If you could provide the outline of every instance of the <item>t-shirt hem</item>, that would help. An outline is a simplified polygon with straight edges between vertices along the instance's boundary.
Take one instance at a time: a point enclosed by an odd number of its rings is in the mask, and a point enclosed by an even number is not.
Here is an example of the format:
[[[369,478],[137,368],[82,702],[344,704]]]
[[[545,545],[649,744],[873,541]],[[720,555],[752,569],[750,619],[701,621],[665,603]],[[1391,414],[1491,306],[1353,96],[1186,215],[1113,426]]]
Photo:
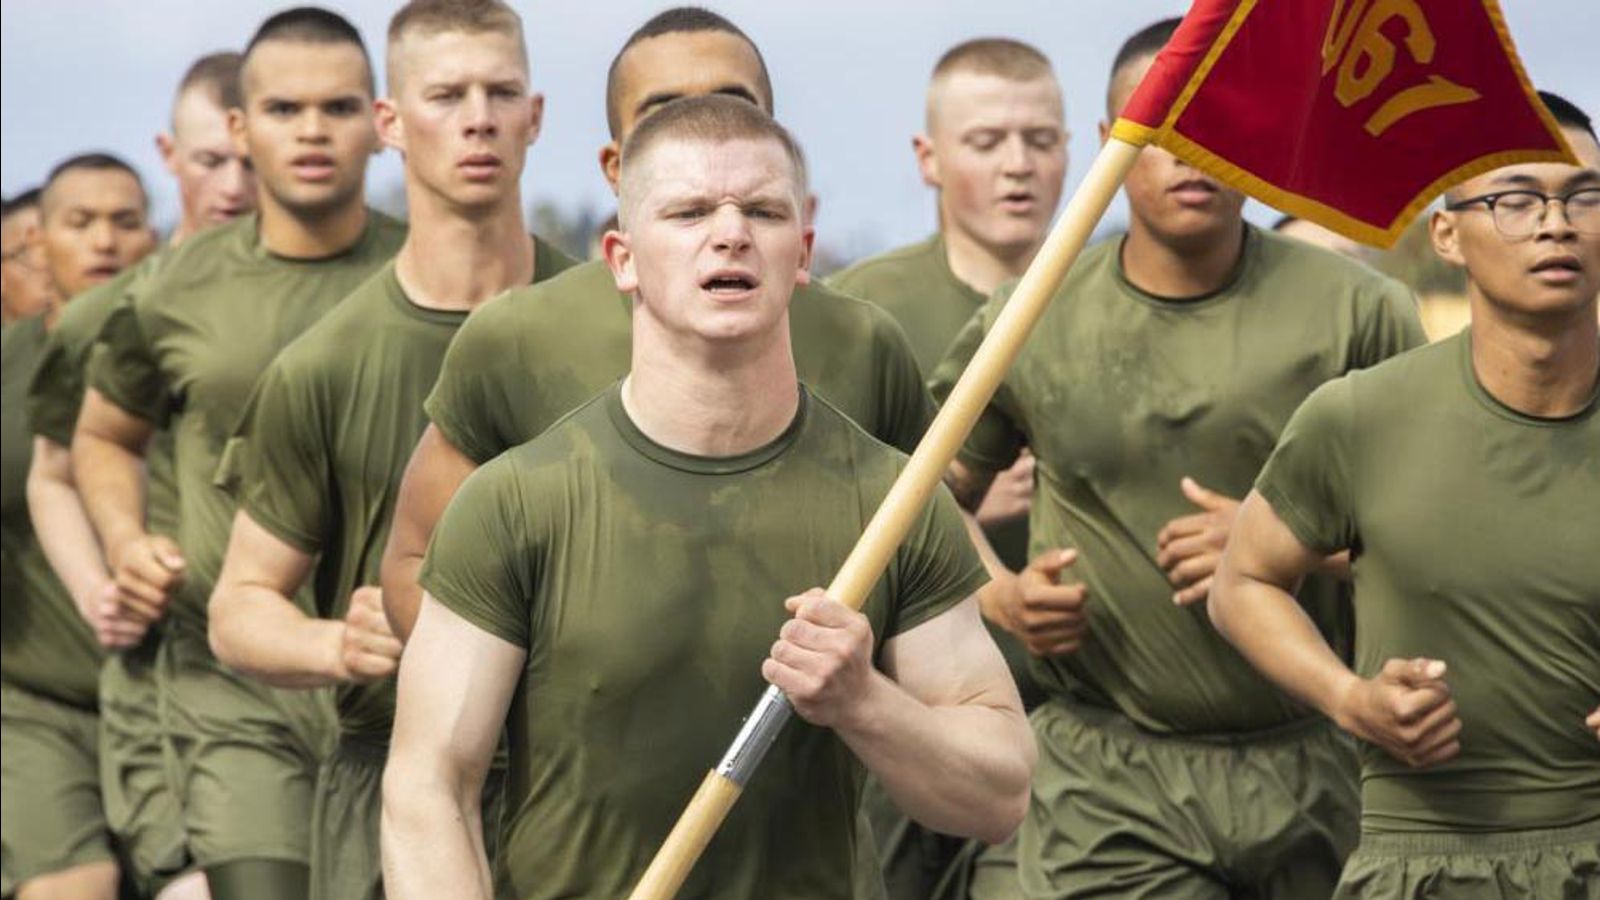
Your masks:
[[[425,411],[430,421],[439,431],[449,443],[479,466],[485,464],[497,454],[493,452],[487,452],[474,441],[467,437],[467,432],[450,414],[441,412],[435,403],[425,403]]]
[[[258,525],[302,553],[314,555],[322,551],[321,543],[318,538],[287,524],[285,521],[261,507],[257,501],[247,499],[241,505],[241,509]]]
[[[896,618],[894,633],[885,635],[885,639],[903,634],[918,626],[927,622],[948,611],[958,604],[974,594],[990,580],[986,571],[979,567],[973,570],[954,587],[931,603],[923,603],[906,615]]]
[[[1347,548],[1332,545],[1318,538],[1317,530],[1308,516],[1277,486],[1269,483],[1257,484],[1256,489],[1268,502],[1278,516],[1302,544],[1317,553],[1330,554]]]
[[[457,600],[451,585],[434,576],[425,569],[419,578],[419,585],[437,601],[474,626],[500,639],[525,650],[530,648],[527,635],[507,626],[501,621],[470,605]]]

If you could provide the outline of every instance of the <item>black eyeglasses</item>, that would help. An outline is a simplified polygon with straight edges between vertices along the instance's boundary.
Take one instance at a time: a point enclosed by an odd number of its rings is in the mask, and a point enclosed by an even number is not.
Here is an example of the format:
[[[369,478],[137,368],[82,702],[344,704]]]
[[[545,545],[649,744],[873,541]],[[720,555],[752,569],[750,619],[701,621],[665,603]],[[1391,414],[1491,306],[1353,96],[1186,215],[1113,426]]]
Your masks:
[[[1553,196],[1530,190],[1511,190],[1482,195],[1445,205],[1447,210],[1456,211],[1483,203],[1491,214],[1495,226],[1505,237],[1522,238],[1535,234],[1546,216],[1550,202],[1559,201],[1569,223],[1576,231],[1586,234],[1600,234],[1600,188],[1585,188],[1560,196]]]

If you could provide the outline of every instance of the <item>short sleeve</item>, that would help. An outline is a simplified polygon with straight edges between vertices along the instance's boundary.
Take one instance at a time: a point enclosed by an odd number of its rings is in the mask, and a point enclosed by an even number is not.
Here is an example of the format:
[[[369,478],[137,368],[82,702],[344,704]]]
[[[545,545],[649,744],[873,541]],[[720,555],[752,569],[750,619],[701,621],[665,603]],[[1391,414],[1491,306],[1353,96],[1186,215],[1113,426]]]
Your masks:
[[[1357,323],[1357,342],[1353,360],[1355,368],[1367,368],[1408,350],[1422,346],[1428,342],[1420,320],[1418,302],[1410,289],[1394,278],[1382,277],[1364,299],[1361,321]]]
[[[1008,388],[1004,381],[980,415],[967,439],[957,454],[957,459],[969,468],[990,473],[1003,471],[1015,462],[1025,444],[1025,436],[1008,410],[1007,398]],[[980,309],[968,321],[952,342],[930,379],[934,399],[941,404],[946,400],[977,351],[987,332],[986,319],[987,309]],[[1003,302],[1003,297],[997,297],[990,303]]]
[[[1255,487],[1302,544],[1319,553],[1330,554],[1352,547],[1355,541],[1350,442],[1353,438],[1353,386],[1348,376],[1325,384],[1309,396],[1291,418],[1276,447],[1256,481]]]
[[[941,484],[922,513],[915,527],[896,553],[890,581],[891,613],[885,639],[909,630],[943,613],[973,594],[990,580],[973,546],[957,504],[948,490]]]
[[[874,436],[907,454],[914,451],[931,422],[936,410],[908,337],[892,317],[875,306],[871,306],[876,324],[874,362],[880,369],[879,383],[883,392],[879,405],[882,421]]]
[[[218,475],[219,485],[238,498],[243,509],[255,522],[286,543],[307,554],[316,554],[324,545],[329,528],[333,478],[326,437],[330,432],[327,411],[306,379],[294,377],[280,359],[258,381],[226,451]]]
[[[525,649],[531,646],[531,609],[535,598],[533,570],[536,548],[531,547],[523,527],[527,520],[520,510],[520,492],[508,457],[502,456],[478,469],[463,484],[447,508],[433,534],[419,579],[425,590],[446,607],[483,630]]]
[[[70,446],[84,392],[82,360],[75,360],[59,326],[47,338],[41,360],[30,381],[26,403],[28,418],[34,433],[64,447]]]
[[[450,443],[475,463],[482,465],[515,443],[503,438],[500,417],[505,414],[505,405],[496,401],[500,397],[495,370],[519,358],[507,342],[514,338],[509,332],[494,325],[496,304],[506,302],[503,295],[468,318],[451,341],[434,387],[425,402],[425,410],[430,420]]]
[[[166,383],[154,348],[143,327],[136,304],[130,300],[119,303],[109,316],[99,336],[99,348],[90,355],[88,383],[113,403],[133,415],[153,423],[162,423],[165,418],[167,396]]]

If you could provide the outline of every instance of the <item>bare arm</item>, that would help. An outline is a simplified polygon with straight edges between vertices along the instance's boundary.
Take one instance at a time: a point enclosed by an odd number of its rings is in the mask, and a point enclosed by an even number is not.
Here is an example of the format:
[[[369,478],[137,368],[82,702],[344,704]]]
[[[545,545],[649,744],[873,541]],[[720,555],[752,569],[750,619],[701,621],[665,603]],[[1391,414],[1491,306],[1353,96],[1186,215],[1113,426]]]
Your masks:
[[[1326,557],[1303,545],[1262,496],[1253,490],[1240,508],[1212,586],[1208,611],[1214,625],[1254,666],[1285,691],[1318,710],[1358,737],[1379,745],[1395,757],[1414,766],[1430,765],[1456,755],[1460,725],[1444,676],[1445,663],[1432,659],[1390,660],[1379,675],[1364,680],[1343,664],[1291,593],[1303,577],[1322,566]]]
[[[109,573],[96,535],[79,496],[73,476],[69,449],[44,436],[34,437],[33,455],[27,482],[28,507],[34,530],[51,568],[71,594],[78,609],[102,645],[113,648],[131,646],[143,638],[147,625],[120,614],[115,585]]]
[[[998,843],[1009,837],[1025,815],[1036,750],[1017,692],[1001,655],[981,625],[975,600],[970,598],[938,616],[885,642],[883,673],[871,667],[871,629],[865,618],[815,590],[787,602],[796,617],[785,625],[762,674],[786,692],[799,715],[816,724],[834,728],[909,816],[937,831]]]
[[[480,629],[425,594],[400,670],[395,728],[383,784],[382,848],[385,893],[392,900],[446,897],[489,899],[494,894],[483,839],[480,805],[483,782],[525,660],[525,651]]]
[[[95,388],[88,389],[74,434],[71,457],[74,477],[85,508],[119,588],[119,599],[129,614],[146,622],[163,616],[172,591],[181,581],[185,565],[181,552],[170,539],[145,532],[146,497],[145,456],[154,425],[109,401]]]
[[[393,632],[403,641],[408,639],[416,620],[423,592],[418,579],[431,536],[450,501],[462,484],[478,466],[459,450],[431,423],[424,432],[404,472],[393,522],[382,560],[381,579],[384,608]]]
[[[310,571],[313,557],[285,543],[242,511],[236,514],[224,565],[208,605],[209,641],[213,651],[222,663],[267,683],[285,688],[307,688],[342,682],[372,680],[388,677],[395,670],[402,647],[389,631],[375,587],[357,588],[344,619],[324,619],[306,615],[292,600]]]

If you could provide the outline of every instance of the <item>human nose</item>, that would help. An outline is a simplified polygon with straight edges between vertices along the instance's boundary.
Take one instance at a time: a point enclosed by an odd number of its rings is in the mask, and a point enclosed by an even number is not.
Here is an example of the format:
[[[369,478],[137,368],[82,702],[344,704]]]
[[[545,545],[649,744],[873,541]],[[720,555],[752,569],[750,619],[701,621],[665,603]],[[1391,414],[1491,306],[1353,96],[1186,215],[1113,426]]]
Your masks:
[[[747,220],[741,211],[729,205],[719,206],[711,220],[713,246],[719,250],[736,252],[748,249],[752,242],[751,234]]]

